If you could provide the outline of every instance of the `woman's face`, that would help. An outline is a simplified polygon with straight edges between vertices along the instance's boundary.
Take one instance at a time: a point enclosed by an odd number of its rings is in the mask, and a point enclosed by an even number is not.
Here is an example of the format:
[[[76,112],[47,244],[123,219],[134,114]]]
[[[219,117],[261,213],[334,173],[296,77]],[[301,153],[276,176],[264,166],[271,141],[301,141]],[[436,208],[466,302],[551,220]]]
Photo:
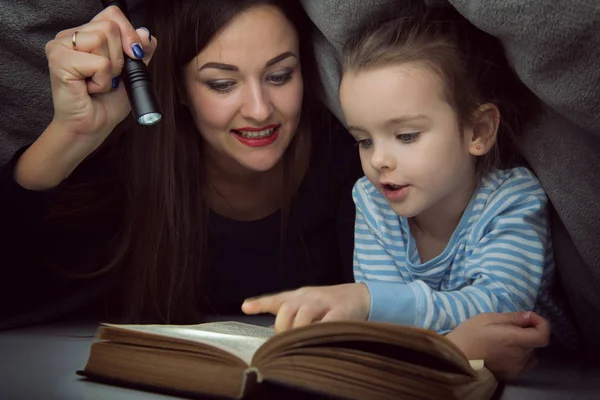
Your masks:
[[[186,97],[186,103],[192,114],[197,128],[215,156],[233,167],[235,163],[250,171],[266,171],[272,168],[280,161],[296,132],[301,113],[303,89],[297,33],[293,26],[277,8],[266,5],[254,7],[234,17],[226,27],[184,68]]]

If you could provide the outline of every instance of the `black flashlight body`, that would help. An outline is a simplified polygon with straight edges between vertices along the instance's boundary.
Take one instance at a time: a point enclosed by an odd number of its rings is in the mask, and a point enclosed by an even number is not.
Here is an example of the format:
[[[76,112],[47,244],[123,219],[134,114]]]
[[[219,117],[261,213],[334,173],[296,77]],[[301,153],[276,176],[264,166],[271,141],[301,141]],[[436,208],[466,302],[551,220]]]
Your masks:
[[[162,115],[153,89],[151,76],[147,70],[146,66],[142,60],[132,59],[126,54],[124,56],[124,65],[121,77],[124,85],[131,105],[132,113],[138,124],[143,125],[153,125],[160,121]],[[103,7],[106,8],[113,5],[119,7],[125,16],[129,19],[126,2],[123,0],[102,0]]]

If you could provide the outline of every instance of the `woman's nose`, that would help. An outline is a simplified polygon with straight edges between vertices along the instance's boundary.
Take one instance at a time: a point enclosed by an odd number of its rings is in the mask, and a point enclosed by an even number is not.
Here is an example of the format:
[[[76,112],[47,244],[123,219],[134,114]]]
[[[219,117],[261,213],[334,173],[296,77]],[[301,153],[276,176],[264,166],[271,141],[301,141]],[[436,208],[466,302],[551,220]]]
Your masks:
[[[242,116],[247,119],[259,122],[263,122],[269,119],[269,118],[273,112],[273,107],[268,92],[264,89],[260,83],[253,83],[246,86],[243,98],[243,103],[241,109]]]

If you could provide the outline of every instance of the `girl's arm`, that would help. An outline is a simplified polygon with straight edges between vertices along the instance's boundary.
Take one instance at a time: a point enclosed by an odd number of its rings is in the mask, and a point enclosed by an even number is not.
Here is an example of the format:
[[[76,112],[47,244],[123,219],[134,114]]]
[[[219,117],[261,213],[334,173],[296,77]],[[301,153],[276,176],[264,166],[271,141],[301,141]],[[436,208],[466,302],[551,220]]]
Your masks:
[[[541,284],[542,274],[546,265],[552,266],[551,251],[546,198],[538,183],[525,192],[505,195],[498,207],[499,213],[493,216],[483,213],[481,225],[475,229],[480,233],[464,268],[456,273],[455,267],[450,273],[463,282],[457,290],[444,291],[434,290],[424,280],[388,281],[381,279],[364,281],[371,295],[371,307],[370,320],[384,321],[418,326],[443,333],[452,329],[462,322],[482,312],[499,312],[532,310]],[[375,247],[378,241],[371,241],[372,250],[380,254],[376,267],[382,270],[383,246]],[[363,271],[370,267],[359,256],[355,261],[355,271]],[[367,223],[365,235],[377,238],[376,226]],[[360,274],[356,274],[357,280],[362,279]]]

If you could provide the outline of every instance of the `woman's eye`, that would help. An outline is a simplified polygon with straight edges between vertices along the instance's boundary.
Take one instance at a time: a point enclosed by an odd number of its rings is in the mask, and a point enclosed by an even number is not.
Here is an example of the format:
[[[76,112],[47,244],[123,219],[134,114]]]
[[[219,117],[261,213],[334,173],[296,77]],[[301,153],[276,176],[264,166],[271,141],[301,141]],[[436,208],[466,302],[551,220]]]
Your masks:
[[[222,93],[227,92],[232,89],[236,82],[232,81],[212,81],[206,83],[207,87],[212,90],[218,92]]]
[[[369,149],[373,144],[373,143],[372,139],[360,139],[362,140],[357,140],[356,142],[358,146],[364,149]]]
[[[268,80],[272,83],[279,86],[284,84],[289,81],[292,77],[291,71],[287,73],[281,74],[275,74],[268,77]]]
[[[418,137],[420,133],[419,132],[415,132],[413,133],[409,133],[399,134],[395,137],[403,143],[411,143],[417,140]]]

